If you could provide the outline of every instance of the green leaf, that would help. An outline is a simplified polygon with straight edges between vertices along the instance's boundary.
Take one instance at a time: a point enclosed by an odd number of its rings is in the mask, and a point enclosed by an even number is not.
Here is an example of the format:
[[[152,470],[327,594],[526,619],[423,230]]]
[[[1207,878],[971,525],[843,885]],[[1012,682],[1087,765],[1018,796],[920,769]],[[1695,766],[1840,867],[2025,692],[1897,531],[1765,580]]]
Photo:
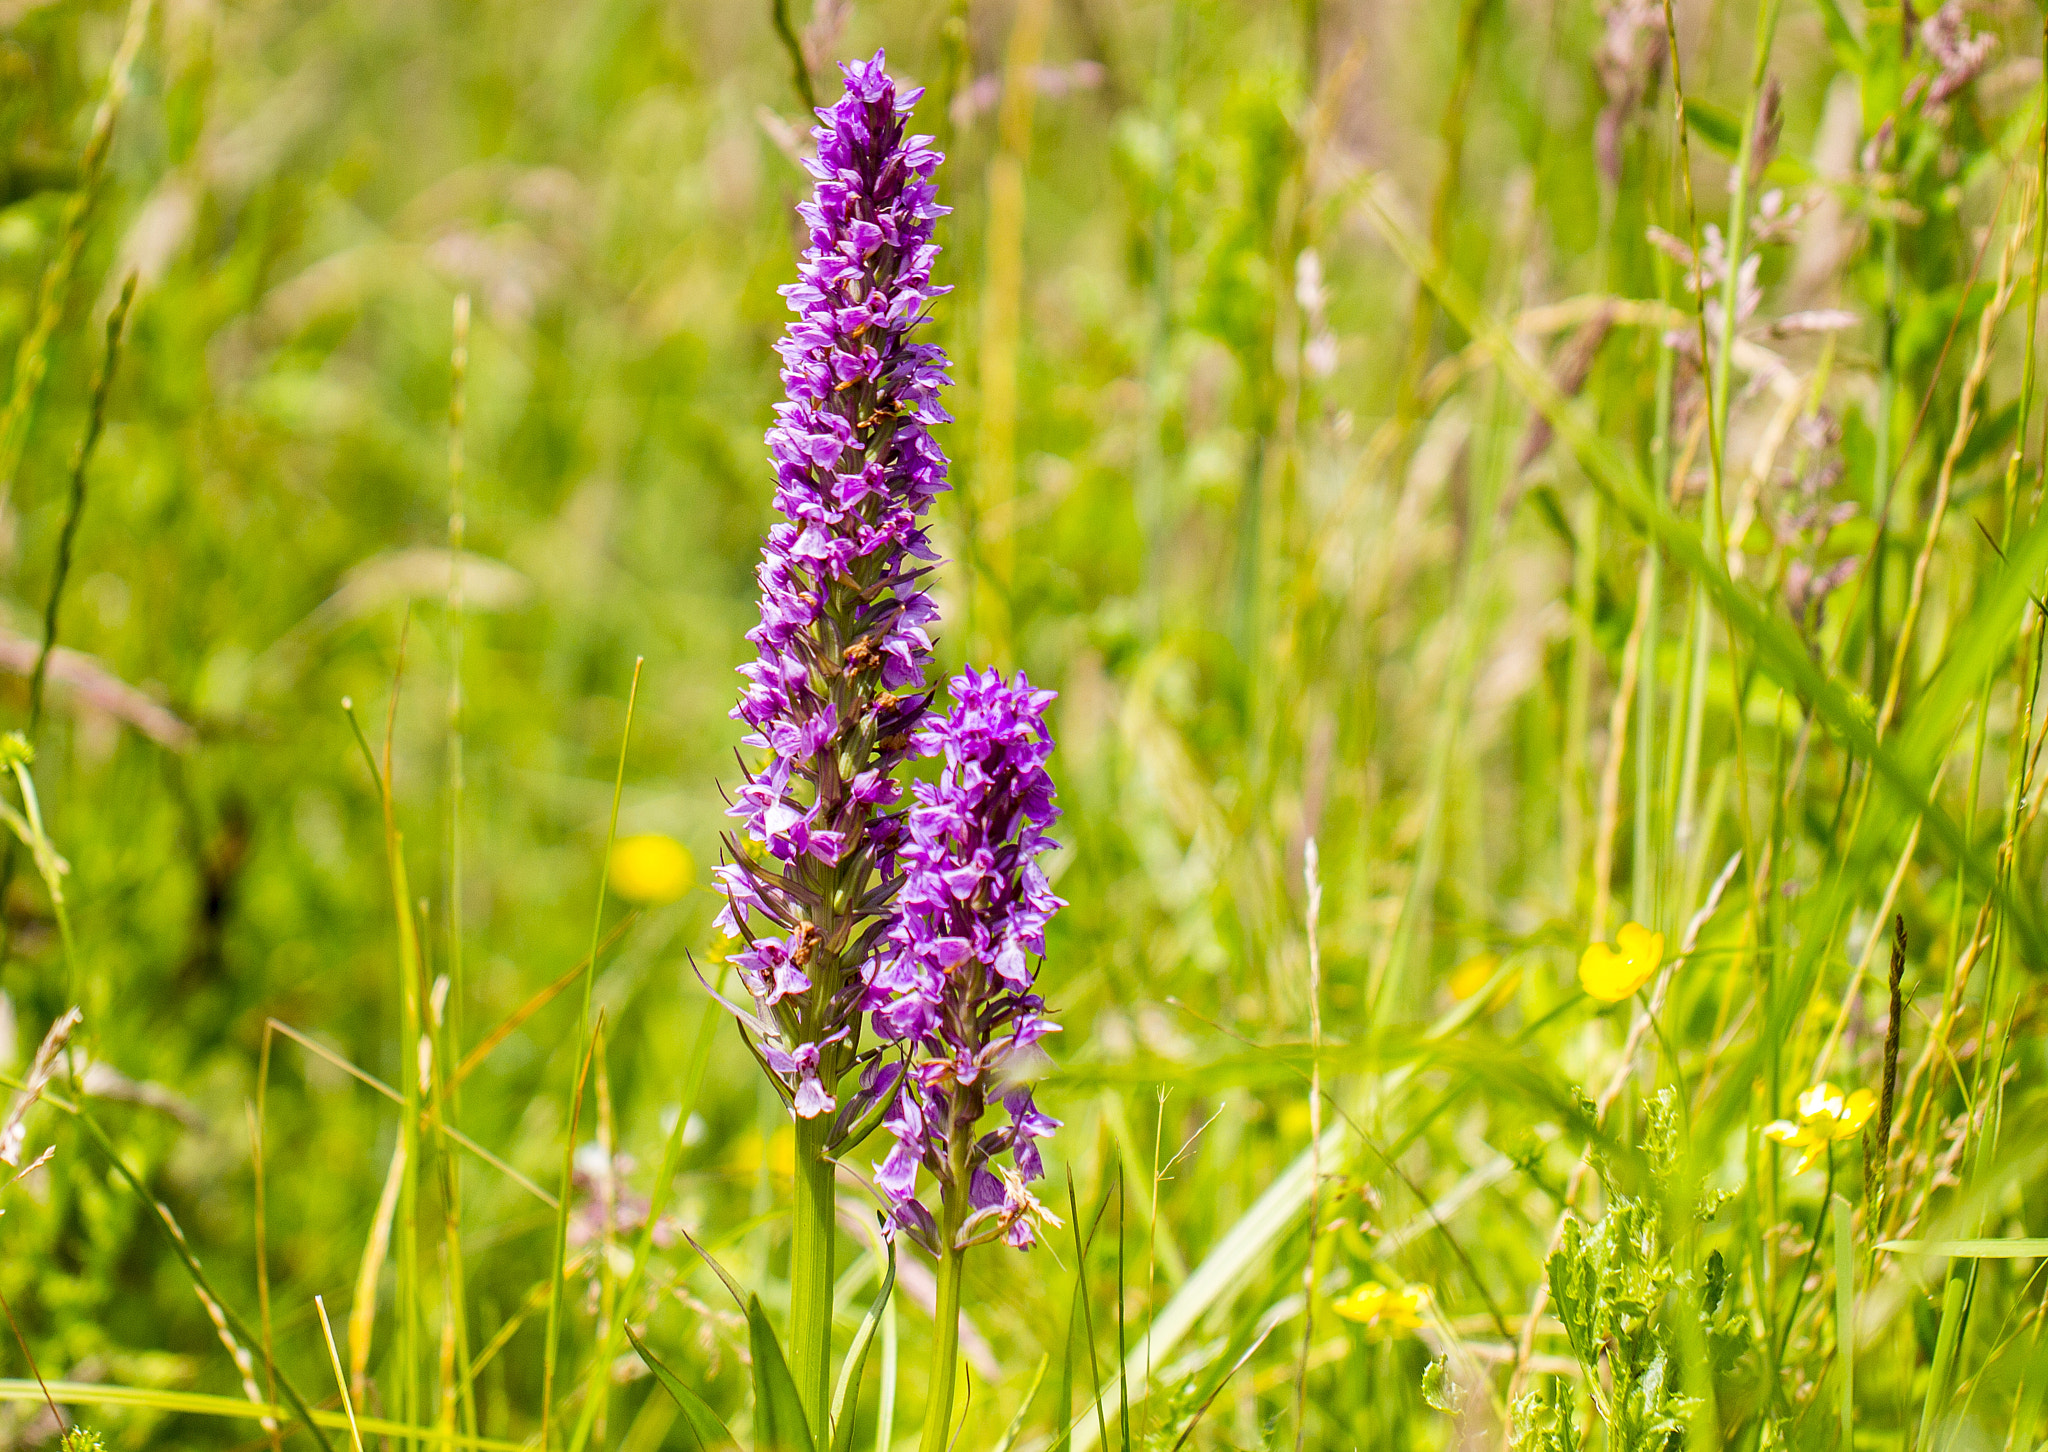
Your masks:
[[[682,1411],[684,1424],[697,1452],[710,1452],[714,1448],[737,1445],[736,1440],[723,1422],[707,1403],[652,1352],[628,1324],[624,1329],[629,1342],[660,1384],[678,1404]]]
[[[816,1452],[816,1446],[784,1353],[756,1294],[748,1296],[746,1304],[755,1388],[755,1408],[756,1452]]]
[[[1575,1394],[1566,1390],[1563,1377],[1552,1377],[1545,1391],[1531,1394],[1518,1401],[1514,1410],[1516,1425],[1513,1444],[1517,1452],[1579,1452],[1580,1444],[1575,1418]]]
[[[744,1309],[753,1298],[745,1292],[737,1280],[717,1261],[715,1257],[685,1229],[677,1227],[678,1231],[699,1257],[718,1277],[734,1300]]]
[[[1709,1364],[1718,1372],[1726,1372],[1732,1369],[1749,1348],[1752,1334],[1749,1320],[1734,1303],[1729,1272],[1722,1252],[1717,1249],[1710,1254],[1706,1267],[1702,1297],[1701,1325],[1708,1353]]]
[[[1554,1309],[1581,1361],[1590,1367],[1597,1364],[1599,1349],[1598,1325],[1600,1276],[1589,1255],[1577,1218],[1568,1218],[1560,1245],[1546,1263]]]
[[[1943,1292],[1941,1314],[1934,1352],[1931,1360],[1918,1437],[1913,1445],[1924,1448],[1933,1446],[1932,1434],[1937,1419],[1950,1404],[1948,1393],[1949,1376],[1964,1317],[1963,1313],[1968,1290],[1967,1277],[1951,1272],[1945,1272],[1948,1278]]]
[[[1816,0],[1828,41],[1839,63],[1848,71],[1861,75],[1865,69],[1866,55],[1837,0]]]
[[[1740,148],[1741,130],[1739,121],[1729,113],[1697,99],[1687,98],[1685,105],[1686,120],[1691,130],[1713,149],[1731,159],[1737,155]]]
[[[1439,1411],[1448,1414],[1457,1414],[1462,1408],[1465,1397],[1464,1391],[1451,1380],[1446,1355],[1438,1355],[1426,1365],[1421,1384],[1421,1394],[1426,1404]]]
[[[1686,100],[1686,115],[1689,127],[1710,149],[1732,161],[1738,158],[1742,139],[1741,124],[1737,115],[1691,97]],[[1780,155],[1773,158],[1763,172],[1764,181],[1781,185],[1803,184],[1815,180],[1815,174],[1809,164],[1795,155]]]
[[[1718,1248],[1710,1253],[1706,1268],[1702,1300],[1704,1312],[1709,1318],[1719,1311],[1728,1285],[1728,1274],[1724,1255]]]
[[[1995,1238],[1948,1240],[1890,1240],[1878,1243],[1877,1249],[1896,1254],[1938,1256],[1962,1259],[2048,1259],[2048,1238],[2036,1237]]]
[[[894,1284],[896,1273],[895,1247],[892,1241],[887,1248],[887,1259],[879,1291],[863,1319],[847,1352],[833,1398],[830,1415],[832,1452],[849,1452],[864,1365]]]

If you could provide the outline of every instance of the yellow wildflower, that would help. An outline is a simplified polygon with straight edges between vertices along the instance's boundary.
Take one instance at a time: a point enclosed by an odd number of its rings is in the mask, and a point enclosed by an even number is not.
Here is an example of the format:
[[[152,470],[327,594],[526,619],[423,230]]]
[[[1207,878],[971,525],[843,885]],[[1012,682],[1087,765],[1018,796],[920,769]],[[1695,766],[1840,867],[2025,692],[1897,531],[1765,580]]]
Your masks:
[[[1289,1101],[1280,1111],[1278,1117],[1278,1127],[1283,1138],[1290,1140],[1306,1136],[1311,1130],[1314,1121],[1310,1104],[1304,1098]]]
[[[1798,1095],[1799,1121],[1777,1120],[1764,1127],[1764,1135],[1781,1144],[1804,1149],[1794,1173],[1804,1172],[1823,1156],[1830,1144],[1857,1137],[1877,1106],[1874,1094],[1866,1088],[1846,1094],[1831,1083],[1824,1080]]]
[[[1500,966],[1501,960],[1498,954],[1485,952],[1467,960],[1453,969],[1449,977],[1449,987],[1452,997],[1459,1002],[1470,999],[1489,983]]]
[[[649,833],[621,839],[614,845],[609,862],[609,881],[612,890],[626,902],[643,905],[656,905],[678,901],[695,883],[695,863],[688,849],[667,834]]]
[[[1603,1002],[1614,1003],[1630,997],[1649,980],[1661,964],[1665,941],[1663,933],[1653,932],[1634,922],[1629,922],[1618,931],[1614,947],[1600,941],[1590,944],[1582,956],[1579,968],[1580,983],[1589,995]]]
[[[782,1179],[792,1179],[795,1173],[796,1155],[795,1131],[786,1121],[765,1137],[758,1129],[739,1137],[731,1146],[726,1157],[727,1167],[743,1180],[756,1174],[765,1166],[772,1176]]]
[[[1503,960],[1498,953],[1484,952],[1456,966],[1449,974],[1447,985],[1455,1002],[1469,1002],[1498,977],[1499,981],[1481,1011],[1488,1013],[1496,1012],[1511,1002],[1520,982],[1520,969],[1501,974]]]
[[[1413,1285],[1396,1290],[1375,1281],[1367,1281],[1333,1303],[1331,1308],[1339,1317],[1365,1326],[1368,1336],[1376,1340],[1390,1340],[1413,1333],[1420,1327],[1429,1295],[1423,1287]]]

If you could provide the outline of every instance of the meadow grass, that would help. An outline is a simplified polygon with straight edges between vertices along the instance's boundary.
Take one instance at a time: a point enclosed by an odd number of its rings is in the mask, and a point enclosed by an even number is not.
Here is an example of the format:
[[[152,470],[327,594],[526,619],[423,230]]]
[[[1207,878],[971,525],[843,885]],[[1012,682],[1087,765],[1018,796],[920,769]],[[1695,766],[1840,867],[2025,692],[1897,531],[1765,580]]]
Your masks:
[[[798,1447],[768,1349],[790,1315],[795,1133],[710,993],[728,981],[710,882],[740,730],[729,720],[773,481],[764,455],[808,101],[836,94],[835,60],[886,48],[946,153],[937,340],[954,356],[954,491],[936,507],[942,665],[989,660],[1057,690],[1058,917],[1041,981],[1063,1024],[1039,1090],[1057,1232],[966,1259],[953,1425],[926,1429],[939,1276],[923,1252],[877,1233],[863,1148],[838,1180],[833,1451],[1090,1452],[1097,1448],[2008,1449],[2048,1438],[2048,1143],[2028,1127],[2043,1105],[2041,747],[2048,412],[2034,395],[2048,205],[2043,13],[2017,0],[1906,7],[1833,0],[1134,0],[696,5],[96,2],[0,7],[0,638],[6,849],[0,872],[0,1299],[0,1448],[103,1436],[108,1446],[601,1448]]]

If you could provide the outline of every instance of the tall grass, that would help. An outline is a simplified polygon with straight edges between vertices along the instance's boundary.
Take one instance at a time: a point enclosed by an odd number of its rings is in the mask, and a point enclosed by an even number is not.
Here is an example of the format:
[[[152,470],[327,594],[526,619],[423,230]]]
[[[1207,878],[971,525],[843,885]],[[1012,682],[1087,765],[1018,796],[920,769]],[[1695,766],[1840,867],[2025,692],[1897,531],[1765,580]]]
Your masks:
[[[2040,15],[2013,0],[1913,11],[1846,0],[1544,0],[793,5],[1,5],[0,710],[28,733],[8,751],[0,1084],[74,1003],[87,1018],[23,1125],[54,1160],[0,1195],[0,1291],[23,1333],[0,1382],[0,1447],[47,1445],[76,1416],[117,1446],[680,1447],[772,1440],[749,1373],[764,1323],[788,1314],[793,1137],[705,992],[723,977],[707,888],[737,733],[728,720],[771,483],[763,457],[806,114],[833,57],[887,47],[942,142],[956,492],[939,507],[946,662],[989,654],[1057,687],[1063,897],[1044,981],[1064,1023],[1039,1092],[1070,1225],[1035,1251],[970,1258],[961,1297],[960,1452],[1163,1448],[2036,1448],[2048,1434],[2041,1030],[2044,438],[2036,349],[2048,220]],[[937,1279],[920,1253],[875,1236],[858,1151],[839,1182],[838,1345],[879,1346],[846,1390],[855,1447],[900,1452],[922,1433]],[[1633,991],[1608,1004],[1580,984],[1581,957],[1632,921],[1663,939]],[[688,847],[695,889],[634,887],[612,849],[654,833]]]

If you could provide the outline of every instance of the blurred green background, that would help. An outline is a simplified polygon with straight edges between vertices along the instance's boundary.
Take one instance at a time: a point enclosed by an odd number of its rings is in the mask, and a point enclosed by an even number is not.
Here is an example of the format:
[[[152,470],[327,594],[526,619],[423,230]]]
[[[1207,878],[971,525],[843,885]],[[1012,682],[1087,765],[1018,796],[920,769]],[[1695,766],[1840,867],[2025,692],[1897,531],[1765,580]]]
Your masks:
[[[1845,859],[1837,799],[1856,753],[1836,749],[1798,703],[1744,700],[1745,745],[1723,650],[1668,560],[1644,672],[1650,736],[1611,735],[1642,552],[1525,399],[1473,354],[1373,224],[1368,194],[1448,262],[1631,460],[1654,458],[1659,357],[1680,346],[1640,320],[1530,322],[1528,309],[1598,295],[1692,303],[1643,236],[1687,235],[1666,67],[1608,63],[1622,11],[1629,45],[1662,45],[1662,9],[1582,0],[822,0],[790,5],[792,35],[828,99],[835,59],[886,47],[897,76],[929,87],[917,128],[939,137],[955,490],[938,507],[940,656],[1022,668],[1060,692],[1056,875],[1045,983],[1066,1027],[1040,1098],[1069,1129],[1052,1144],[1050,1205],[1112,1197],[1091,1261],[1094,1339],[1107,1376],[1121,1313],[1135,1337],[1309,1142],[1308,841],[1321,861],[1321,1031],[1333,1045],[1400,1037],[1463,1003],[1463,1049],[1386,1074],[1354,1053],[1329,1075],[1398,1170],[1332,1149],[1321,1261],[1330,1296],[1369,1274],[1429,1287],[1503,1381],[1579,1141],[1564,1085],[1606,1082],[1623,1020],[1585,1016],[1573,974],[1580,950],[1632,915],[1671,937],[1731,852],[1783,845],[1709,935],[1722,944],[1673,1028],[1699,1092],[1695,1112],[1727,1134],[1696,1152],[1746,1198],[1737,1239],[1818,1233],[1818,1177],[1783,1206],[1746,1180],[1745,1125],[1789,1112],[1804,1070],[1754,1104],[1749,1068],[1716,1072],[1768,1031],[1743,1013],[1757,946],[1814,942],[1796,896]],[[803,110],[771,0],[0,0],[0,359],[48,362],[0,519],[0,632],[31,660],[41,636],[106,317],[132,274],[138,283],[102,436],[86,471],[47,710],[35,737],[40,792],[59,849],[79,970],[67,981],[47,893],[13,856],[0,1063],[16,1076],[68,993],[85,1006],[96,1115],[253,1323],[257,1205],[248,1106],[265,1093],[264,1215],[278,1360],[316,1400],[332,1388],[311,1298],[350,1305],[398,1130],[396,1109],[288,1038],[276,1019],[395,1085],[408,1073],[384,817],[342,701],[382,753],[429,977],[451,969],[450,1040],[464,1051],[585,954],[638,659],[620,835],[667,834],[689,848],[696,886],[675,901],[605,907],[603,1095],[585,1107],[578,1210],[603,1225],[605,1155],[643,1196],[673,1123],[705,997],[691,963],[715,973],[713,865],[739,729],[728,719],[768,520],[773,345],[801,245]],[[1861,508],[1819,563],[1857,557],[1873,538],[1873,433],[1886,430],[1902,499],[1888,599],[1894,622],[2040,119],[2032,7],[1969,7],[1970,23],[2002,38],[1900,190],[1856,168],[1885,105],[1849,64],[1827,5],[1786,4],[1769,72],[1783,88],[1773,184],[1818,204],[1761,283],[1780,318],[1798,308],[1851,308],[1853,329],[1771,343],[1845,426],[1843,496]],[[60,1114],[31,1141],[56,1143],[57,1165],[8,1194],[0,1284],[46,1377],[240,1394],[232,1362],[144,1208]],[[729,1032],[695,1100],[671,1213],[774,1301],[786,1129]],[[517,1441],[534,1431],[552,1214],[473,1158],[463,1168],[469,1346],[527,1317],[475,1384],[482,1426]],[[1048,1355],[1024,1442],[1052,1435],[1067,1360],[1073,1243],[972,1262],[967,1299],[980,1337],[964,1452],[993,1447]],[[1481,1446],[1487,1419],[1423,1406],[1417,1380],[1435,1345],[1319,1316],[1310,1445]],[[575,991],[529,1017],[464,1082],[454,1112],[465,1132],[542,1186],[554,1186],[579,1048]],[[2016,302],[1957,470],[1957,511],[1935,559],[1917,681],[1997,560],[1970,518],[1995,530],[2022,369]],[[1303,1284],[1299,1214],[1229,1269],[1133,1437],[1168,1447],[1227,1348]],[[1753,6],[1677,5],[1702,219],[1727,211],[1725,143],[1752,91]],[[644,1321],[724,1410],[744,1406],[743,1332],[685,1245],[659,1254]],[[1280,1445],[1292,1437],[1297,1356],[1287,1325],[1202,1423],[1200,1446]],[[1976,911],[1945,857],[1904,888],[1923,1022],[1954,1019],[1952,920]],[[1787,1039],[1817,1047],[1873,926],[1892,860],[1855,856],[1854,923]],[[90,1417],[122,1446],[263,1445],[255,1425],[133,1407]],[[600,1436],[621,1447],[683,1446],[672,1410],[625,1364]],[[1961,754],[1943,799],[1982,833],[1997,819],[2016,707],[1991,707],[1991,762],[1966,801]],[[1903,1435],[1925,1391],[1935,1312],[1904,1318],[1902,1378],[1869,1415]],[[1784,465],[1763,464],[1754,587],[1787,620],[1770,520],[1795,512]],[[457,297],[470,316],[460,433],[460,616],[449,609]],[[79,183],[125,28],[141,27],[102,178]],[[1778,398],[1738,364],[1729,499]],[[2005,1397],[2029,1320],[1963,1339],[1963,1360]],[[914,1435],[928,1320],[903,1296],[898,1439]],[[1795,1302],[1795,1403],[1815,1402],[1833,1336]],[[1603,776],[1632,739],[1657,760],[1602,829]],[[1851,1082],[1875,1083],[1885,1004],[1850,1015]],[[1883,669],[1815,624],[1815,653],[1876,699]],[[392,1278],[374,1324],[368,1409],[388,1408]],[[2001,1179],[1990,1224],[2024,1227],[2043,1169]],[[49,1440],[34,1401],[0,1407],[0,1447]],[[566,1388],[592,1346],[584,1279],[572,1285]],[[80,243],[46,346],[36,318],[68,238]],[[0,725],[28,719],[26,670],[0,676]],[[1898,11],[1846,6],[1856,57]],[[2034,1040],[2019,1034],[2015,1094],[2039,1093]],[[1960,1081],[1929,1112],[1936,1132],[1964,1109]],[[1942,67],[1925,43],[1885,83]],[[1617,175],[1603,175],[1598,133],[1613,126]]]

